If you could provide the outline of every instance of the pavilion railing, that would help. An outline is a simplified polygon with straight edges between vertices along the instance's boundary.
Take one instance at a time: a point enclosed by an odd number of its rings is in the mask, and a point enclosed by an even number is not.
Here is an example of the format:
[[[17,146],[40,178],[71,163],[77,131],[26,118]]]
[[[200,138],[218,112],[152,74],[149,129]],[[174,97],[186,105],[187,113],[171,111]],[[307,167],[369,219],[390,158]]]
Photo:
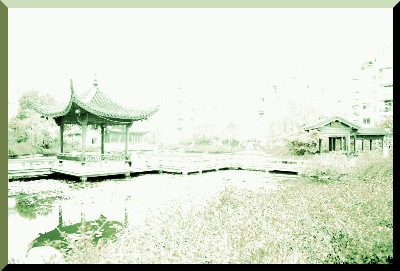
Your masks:
[[[76,161],[87,162],[97,162],[106,161],[104,162],[111,161],[127,161],[130,157],[126,157],[125,153],[102,154],[83,154],[85,155],[79,154],[61,153],[57,155],[57,159],[60,160]]]

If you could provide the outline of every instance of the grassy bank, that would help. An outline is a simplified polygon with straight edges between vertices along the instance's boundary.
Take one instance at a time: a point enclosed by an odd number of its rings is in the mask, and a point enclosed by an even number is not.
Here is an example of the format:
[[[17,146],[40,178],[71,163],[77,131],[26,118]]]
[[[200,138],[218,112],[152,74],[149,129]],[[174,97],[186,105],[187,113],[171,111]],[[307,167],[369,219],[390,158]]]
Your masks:
[[[256,192],[249,190],[234,188],[228,188],[208,202],[204,208],[185,211],[178,203],[172,204],[167,213],[155,214],[143,227],[130,227],[120,232],[117,240],[113,241],[104,240],[95,245],[91,243],[90,238],[82,237],[78,242],[71,244],[72,250],[65,258],[68,263],[391,263],[393,258],[393,159],[372,152],[359,156],[354,165],[339,174],[331,174],[332,178],[330,182],[313,182],[272,192],[260,189]]]

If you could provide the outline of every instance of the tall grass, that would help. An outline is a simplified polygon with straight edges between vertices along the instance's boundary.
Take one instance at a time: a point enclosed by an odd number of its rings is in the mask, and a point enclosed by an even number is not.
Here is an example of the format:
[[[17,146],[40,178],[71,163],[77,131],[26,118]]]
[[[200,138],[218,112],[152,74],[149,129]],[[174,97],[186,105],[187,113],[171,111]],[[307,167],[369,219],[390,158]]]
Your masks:
[[[272,191],[261,189],[254,191],[229,187],[213,198],[202,208],[194,208],[187,211],[176,201],[166,212],[152,215],[143,226],[126,228],[115,241],[104,241],[99,244],[85,243],[84,250],[79,242],[72,249],[66,260],[70,263],[312,263],[393,263],[393,180],[390,169],[390,160],[370,153],[358,158],[355,165],[347,171],[347,177],[335,182],[323,183],[310,182],[303,185]]]

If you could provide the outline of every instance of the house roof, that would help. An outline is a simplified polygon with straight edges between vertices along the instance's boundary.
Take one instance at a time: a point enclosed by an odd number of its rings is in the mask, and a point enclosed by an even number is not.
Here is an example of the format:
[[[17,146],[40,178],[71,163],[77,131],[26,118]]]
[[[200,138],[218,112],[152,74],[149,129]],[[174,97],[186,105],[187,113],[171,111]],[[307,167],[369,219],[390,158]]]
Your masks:
[[[304,126],[304,130],[310,130],[320,128],[332,122],[338,121],[343,123],[350,127],[355,129],[359,129],[361,128],[360,126],[345,119],[341,117],[335,116],[332,117],[321,119],[315,122],[308,125]]]
[[[117,103],[111,99],[98,88],[97,81],[94,84],[94,88],[78,96],[73,89],[72,79],[70,84],[71,94],[69,101],[66,103],[62,103],[55,105],[44,105],[31,102],[32,108],[40,114],[46,117],[50,117],[54,118],[66,115],[74,106],[78,106],[90,113],[102,117],[107,117],[134,121],[146,119],[157,112],[159,108],[159,105],[151,108],[142,109],[136,108],[129,108]]]
[[[362,128],[357,131],[357,135],[385,135],[389,133],[389,132],[382,128]]]

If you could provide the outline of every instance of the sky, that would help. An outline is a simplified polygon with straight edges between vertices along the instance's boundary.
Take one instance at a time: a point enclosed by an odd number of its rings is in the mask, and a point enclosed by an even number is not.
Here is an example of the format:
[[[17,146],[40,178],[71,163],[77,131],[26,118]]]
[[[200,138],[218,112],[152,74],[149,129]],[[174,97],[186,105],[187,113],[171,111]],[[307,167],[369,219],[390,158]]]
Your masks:
[[[335,85],[340,77],[351,77],[353,72],[368,55],[393,44],[393,8],[367,9],[267,9],[263,8],[227,9],[160,9],[49,9],[19,9],[9,9],[9,91],[9,112],[15,112],[15,105],[19,95],[23,90],[36,89],[44,94],[48,93],[60,101],[68,99],[70,82],[72,78],[75,91],[81,93],[91,88],[96,75],[100,88],[113,99],[126,105],[150,105],[159,103],[163,99],[176,95],[179,88],[202,102],[210,101],[209,97],[223,105],[227,95],[239,102],[246,96],[274,82],[283,81],[300,67],[315,78],[315,82]]]

